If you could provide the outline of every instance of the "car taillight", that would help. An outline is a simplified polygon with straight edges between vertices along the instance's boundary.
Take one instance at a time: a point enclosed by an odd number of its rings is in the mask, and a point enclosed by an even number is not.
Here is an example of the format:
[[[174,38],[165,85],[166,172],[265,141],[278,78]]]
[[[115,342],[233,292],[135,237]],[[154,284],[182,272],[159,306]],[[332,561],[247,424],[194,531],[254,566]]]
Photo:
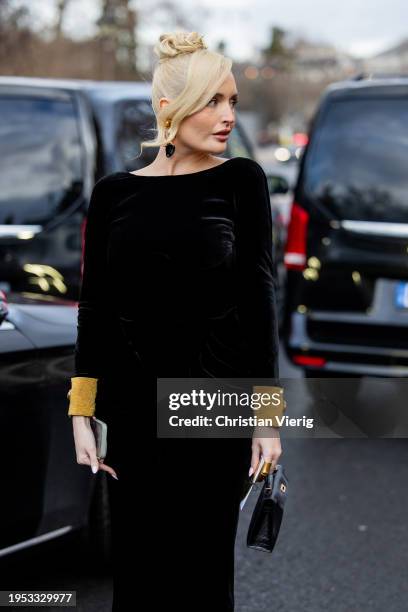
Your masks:
[[[326,363],[326,359],[322,357],[306,355],[293,355],[292,360],[295,364],[305,366],[309,366],[315,367],[324,366]]]
[[[83,273],[84,259],[85,239],[85,231],[87,219],[86,215],[82,220],[80,228],[81,232],[81,258],[80,275],[82,281]]]
[[[306,248],[307,226],[309,218],[309,213],[297,203],[293,201],[291,212],[285,249],[284,259],[285,267],[289,269],[302,270],[306,267]]]

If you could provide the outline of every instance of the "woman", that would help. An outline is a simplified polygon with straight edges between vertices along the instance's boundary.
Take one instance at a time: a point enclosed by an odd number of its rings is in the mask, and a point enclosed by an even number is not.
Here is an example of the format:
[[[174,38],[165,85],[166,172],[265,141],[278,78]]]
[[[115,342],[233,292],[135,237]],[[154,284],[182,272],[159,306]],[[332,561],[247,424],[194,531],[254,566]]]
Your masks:
[[[218,156],[225,151],[228,135],[235,125],[236,86],[228,57],[209,51],[197,32],[162,34],[155,49],[159,56],[152,83],[152,102],[157,121],[157,138],[141,145],[160,147],[154,162],[134,172],[115,172],[100,179],[93,188],[86,227],[83,278],[78,313],[78,333],[68,415],[72,416],[77,462],[106,471],[117,480],[109,479],[114,560],[113,610],[127,610],[140,599],[140,573],[152,551],[156,562],[152,569],[157,585],[150,596],[167,610],[228,612],[234,609],[234,548],[239,506],[245,480],[256,468],[261,456],[274,466],[282,451],[277,427],[255,428],[251,438],[156,438],[156,378],[266,377],[272,386],[278,384],[278,338],[272,254],[271,214],[266,177],[258,163],[242,156],[227,160]],[[89,420],[95,413],[108,423],[108,455],[99,465]]]

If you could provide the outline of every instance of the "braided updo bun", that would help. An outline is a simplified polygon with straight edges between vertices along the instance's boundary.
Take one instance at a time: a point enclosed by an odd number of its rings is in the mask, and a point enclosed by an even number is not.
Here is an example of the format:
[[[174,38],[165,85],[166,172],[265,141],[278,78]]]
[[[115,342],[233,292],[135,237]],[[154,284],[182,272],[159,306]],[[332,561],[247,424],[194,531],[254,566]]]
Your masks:
[[[181,32],[164,33],[160,35],[159,42],[155,45],[154,50],[161,61],[176,57],[178,55],[186,53],[192,53],[200,49],[208,49],[207,45],[203,42],[203,37],[194,31],[189,33],[180,31]]]

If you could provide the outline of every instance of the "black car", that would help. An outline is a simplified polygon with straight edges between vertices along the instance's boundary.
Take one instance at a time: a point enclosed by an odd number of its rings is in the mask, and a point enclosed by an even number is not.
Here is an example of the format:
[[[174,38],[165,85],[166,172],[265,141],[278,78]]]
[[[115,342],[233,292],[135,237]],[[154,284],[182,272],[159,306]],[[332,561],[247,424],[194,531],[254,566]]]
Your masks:
[[[101,563],[110,561],[110,541],[106,478],[104,473],[93,474],[84,466],[80,469],[76,462],[71,422],[67,418],[67,386],[72,375],[73,350],[76,328],[76,310],[69,306],[44,303],[21,299],[19,303],[8,304],[5,293],[0,290],[0,444],[3,469],[2,502],[0,512],[0,561],[12,554],[62,536],[80,536],[82,543],[88,545],[88,552]]]
[[[363,375],[393,377],[407,376],[408,370],[408,78],[376,78],[345,81],[331,85],[323,95],[311,125],[310,139],[303,156],[295,190],[284,257],[287,270],[287,287],[284,332],[286,350],[293,364],[303,368],[306,377],[331,376],[358,377]]]

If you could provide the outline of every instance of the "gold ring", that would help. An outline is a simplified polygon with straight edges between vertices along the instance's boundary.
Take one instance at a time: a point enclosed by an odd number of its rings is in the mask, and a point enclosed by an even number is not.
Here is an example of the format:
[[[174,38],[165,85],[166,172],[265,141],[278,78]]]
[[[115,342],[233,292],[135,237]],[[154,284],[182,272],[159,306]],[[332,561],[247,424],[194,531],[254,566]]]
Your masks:
[[[261,470],[261,476],[267,477],[266,476],[269,474],[272,463],[273,462],[265,462]]]

